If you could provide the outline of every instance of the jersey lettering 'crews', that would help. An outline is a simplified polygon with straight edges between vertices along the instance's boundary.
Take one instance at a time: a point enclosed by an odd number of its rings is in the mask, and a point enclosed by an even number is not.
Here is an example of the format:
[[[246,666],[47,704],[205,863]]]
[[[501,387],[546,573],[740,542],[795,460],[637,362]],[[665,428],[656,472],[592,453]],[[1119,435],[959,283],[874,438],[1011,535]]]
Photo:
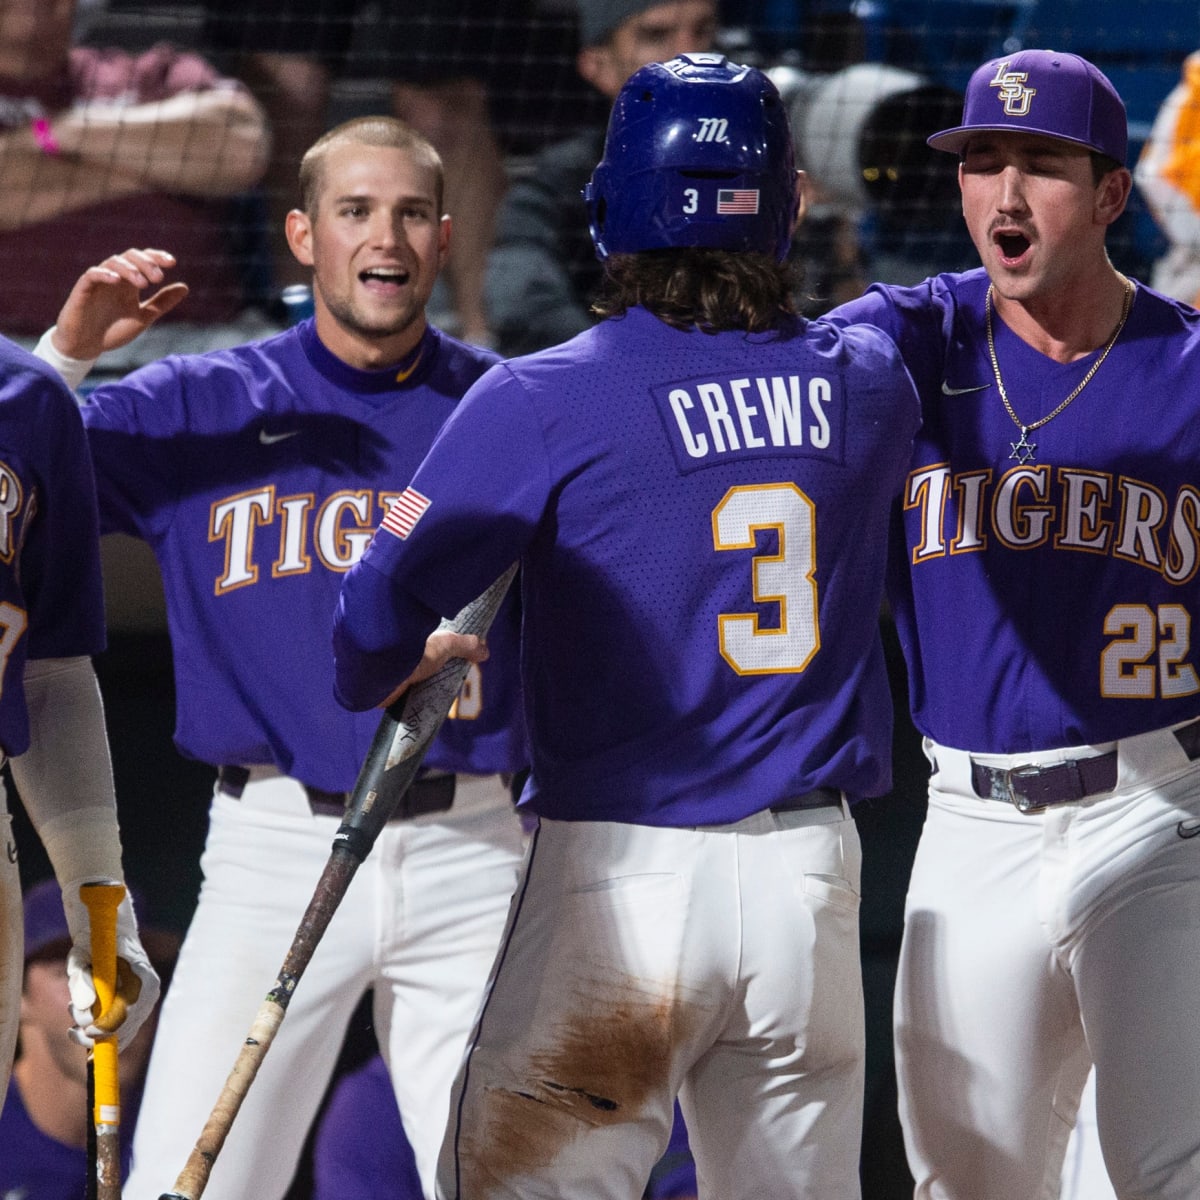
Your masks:
[[[685,472],[707,466],[721,456],[768,458],[785,451],[804,451],[840,462],[843,453],[845,399],[840,393],[841,379],[817,375],[805,378],[795,374],[773,376],[712,378],[684,381],[651,390],[670,436],[678,469]]]
[[[523,670],[535,768],[527,803],[545,817],[683,825],[730,821],[822,784],[843,789],[855,797],[880,793],[889,786],[891,705],[877,628],[889,508],[908,463],[918,404],[893,343],[873,330],[842,332],[790,323],[784,335],[683,333],[636,309],[557,348],[494,368],[469,393],[411,483],[430,503],[406,539],[378,535],[344,585],[338,632],[339,686],[349,703],[361,703],[384,682],[360,647],[412,641],[404,597],[416,611],[452,612],[522,557]],[[395,602],[381,606],[372,599],[383,589]]]
[[[904,528],[891,564],[889,592],[907,659],[916,726],[936,742],[972,751],[998,753],[1107,742],[1200,716],[1200,425],[1195,398],[1200,392],[1200,314],[1139,285],[1125,329],[1100,368],[1070,405],[1027,436],[1036,446],[1032,462],[1012,457],[1020,436],[996,389],[984,324],[985,272],[942,275],[913,288],[877,287],[835,312],[837,321],[868,321],[894,336],[923,398],[924,421],[899,509]],[[1042,355],[993,318],[995,344],[1006,391],[1019,418],[1030,423],[1052,413],[1094,364],[1095,354],[1063,366]],[[1161,346],[1179,347],[1164,359]]]
[[[335,703],[329,636],[341,578],[363,551],[462,393],[497,357],[429,330],[414,360],[417,367],[398,382],[394,369],[368,373],[351,368],[324,349],[311,321],[265,341],[205,355],[167,358],[92,392],[82,411],[96,468],[102,528],[140,536],[152,546],[162,571],[175,665],[178,700],[176,741],[183,753],[209,763],[273,763],[289,775],[330,791],[351,789],[379,721],[379,713],[350,714]],[[471,671],[459,703],[425,760],[431,768],[486,773],[515,770],[525,763],[517,684],[515,608],[508,609],[492,631],[490,661]]]
[[[79,414],[69,392],[50,369],[8,341],[0,338],[0,750],[13,757],[29,748],[29,725],[23,683],[26,659],[95,655],[104,649],[105,641],[95,493],[92,470]]]

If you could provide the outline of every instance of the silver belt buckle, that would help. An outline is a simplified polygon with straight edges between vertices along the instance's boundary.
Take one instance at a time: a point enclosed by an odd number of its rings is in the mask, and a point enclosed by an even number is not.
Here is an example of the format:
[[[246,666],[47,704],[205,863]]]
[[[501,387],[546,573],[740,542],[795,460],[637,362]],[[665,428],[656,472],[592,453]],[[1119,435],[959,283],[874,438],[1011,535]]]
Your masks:
[[[1033,779],[1041,775],[1044,768],[1033,764],[1025,764],[1005,770],[1005,785],[1009,794],[1008,799],[1021,813],[1026,814],[1039,811],[1046,807],[1045,803],[1040,803],[1026,796],[1018,795],[1012,785],[1014,780]]]

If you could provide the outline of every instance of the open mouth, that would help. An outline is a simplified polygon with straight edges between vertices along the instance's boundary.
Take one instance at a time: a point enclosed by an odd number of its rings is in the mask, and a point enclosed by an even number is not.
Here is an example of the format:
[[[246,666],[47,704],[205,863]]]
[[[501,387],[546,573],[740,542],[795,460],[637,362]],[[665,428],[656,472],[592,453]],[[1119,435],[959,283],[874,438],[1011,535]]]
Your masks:
[[[1010,260],[1018,259],[1029,249],[1031,242],[1023,233],[1010,232],[994,234],[994,240],[1004,258]]]
[[[410,277],[409,272],[401,268],[369,268],[359,273],[360,282],[382,286],[399,287],[407,283]]]

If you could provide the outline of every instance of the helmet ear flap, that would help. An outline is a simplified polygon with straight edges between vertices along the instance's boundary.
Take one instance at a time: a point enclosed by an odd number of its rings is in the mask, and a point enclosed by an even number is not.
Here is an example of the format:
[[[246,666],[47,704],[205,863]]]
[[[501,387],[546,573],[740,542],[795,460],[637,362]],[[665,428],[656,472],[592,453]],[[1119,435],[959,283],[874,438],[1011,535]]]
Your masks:
[[[601,169],[598,167],[592,178],[585,187],[582,193],[588,213],[589,221],[589,230],[597,258],[602,262],[609,256],[604,240],[604,231],[608,208],[607,200],[600,187]]]

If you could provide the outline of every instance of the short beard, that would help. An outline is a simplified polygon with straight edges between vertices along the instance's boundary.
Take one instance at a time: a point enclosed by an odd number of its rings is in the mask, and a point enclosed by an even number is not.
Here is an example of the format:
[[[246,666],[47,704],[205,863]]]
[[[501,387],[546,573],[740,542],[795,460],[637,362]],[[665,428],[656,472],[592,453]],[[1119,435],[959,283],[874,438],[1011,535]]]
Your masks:
[[[353,305],[323,296],[325,307],[338,324],[350,332],[368,339],[382,341],[397,336],[410,328],[425,315],[424,304],[416,304],[386,326],[366,324],[356,314]]]

